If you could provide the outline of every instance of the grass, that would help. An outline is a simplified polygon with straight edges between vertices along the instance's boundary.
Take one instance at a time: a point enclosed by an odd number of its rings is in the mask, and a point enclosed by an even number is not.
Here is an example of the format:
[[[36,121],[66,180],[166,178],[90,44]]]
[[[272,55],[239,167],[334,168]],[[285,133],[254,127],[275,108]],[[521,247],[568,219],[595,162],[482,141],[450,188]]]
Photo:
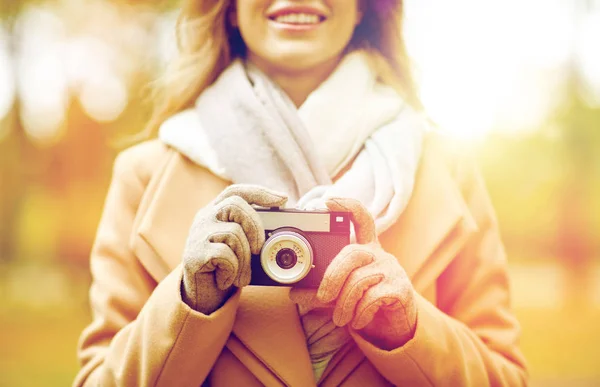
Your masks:
[[[60,315],[45,313],[21,312],[0,315],[0,343],[2,343],[0,350],[0,386],[70,386],[78,367],[76,356],[76,347],[79,334],[87,322],[87,313],[66,312]]]
[[[576,310],[518,310],[517,314],[522,325],[523,331],[521,346],[527,358],[530,368],[532,380],[537,381],[567,380],[591,383],[595,385],[600,385],[600,310],[589,308],[580,308]],[[570,383],[564,385],[576,385]]]

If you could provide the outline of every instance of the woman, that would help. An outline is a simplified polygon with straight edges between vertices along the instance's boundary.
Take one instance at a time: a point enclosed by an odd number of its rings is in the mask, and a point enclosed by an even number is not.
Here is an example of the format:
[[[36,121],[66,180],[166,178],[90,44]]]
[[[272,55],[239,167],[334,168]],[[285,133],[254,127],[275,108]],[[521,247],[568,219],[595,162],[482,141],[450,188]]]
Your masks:
[[[180,55],[160,92],[162,98],[149,128],[160,127],[159,138],[128,149],[118,157],[91,259],[93,282],[90,293],[94,319],[81,335],[79,356],[82,366],[74,385],[248,386],[259,385],[323,386],[384,385],[513,386],[526,384],[525,362],[518,348],[519,326],[510,310],[505,259],[493,211],[480,176],[436,133],[429,131],[421,113],[401,37],[401,0],[295,0],[186,0],[178,26]],[[250,257],[261,249],[265,232],[253,206],[325,207],[352,213],[356,239],[332,260],[318,289],[308,290],[250,286]]]

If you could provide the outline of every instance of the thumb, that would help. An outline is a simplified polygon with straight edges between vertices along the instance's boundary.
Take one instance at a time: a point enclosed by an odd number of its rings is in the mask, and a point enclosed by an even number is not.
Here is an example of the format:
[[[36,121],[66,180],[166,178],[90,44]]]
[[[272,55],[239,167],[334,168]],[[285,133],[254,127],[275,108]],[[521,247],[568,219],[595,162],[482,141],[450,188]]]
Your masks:
[[[326,205],[330,211],[336,211],[349,212],[351,216],[351,220],[354,225],[357,241],[360,244],[368,244],[376,241],[377,239],[374,221],[368,209],[359,201],[355,199],[349,198],[334,197],[326,199]]]

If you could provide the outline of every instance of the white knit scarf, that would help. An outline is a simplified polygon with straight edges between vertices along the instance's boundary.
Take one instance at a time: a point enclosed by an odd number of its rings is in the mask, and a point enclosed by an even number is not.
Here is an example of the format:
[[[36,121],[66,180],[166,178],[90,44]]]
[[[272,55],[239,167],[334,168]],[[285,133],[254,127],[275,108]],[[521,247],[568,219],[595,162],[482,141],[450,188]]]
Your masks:
[[[310,94],[298,110],[283,91],[263,73],[250,64],[245,65],[241,60],[234,61],[198,99],[194,108],[183,111],[166,121],[160,128],[159,137],[163,142],[177,149],[199,165],[207,168],[217,175],[234,183],[257,184],[287,193],[290,197],[289,205],[305,209],[323,208],[324,198],[335,196],[351,197],[360,200],[369,210],[375,219],[378,233],[383,232],[396,221],[404,209],[411,195],[421,151],[423,136],[428,127],[426,119],[404,102],[392,88],[379,82],[365,52],[357,51],[347,55],[329,78]],[[332,179],[351,162],[350,168],[334,183]]]

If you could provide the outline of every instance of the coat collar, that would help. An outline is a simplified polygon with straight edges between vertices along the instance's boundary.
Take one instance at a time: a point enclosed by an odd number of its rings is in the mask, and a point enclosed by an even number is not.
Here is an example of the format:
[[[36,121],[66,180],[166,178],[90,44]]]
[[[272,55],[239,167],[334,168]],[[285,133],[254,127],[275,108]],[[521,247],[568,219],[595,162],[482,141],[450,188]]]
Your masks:
[[[432,285],[477,227],[463,198],[460,190],[437,146],[426,144],[415,184],[413,195],[404,213],[397,223],[379,237],[383,247],[398,258],[412,280],[416,290],[420,292]],[[210,201],[229,184],[177,153],[168,162],[162,171],[156,174],[148,187],[136,221],[132,244],[140,261],[157,282],[161,280],[179,264],[190,225],[196,212]],[[296,309],[287,296],[287,288],[266,288],[248,287],[243,289],[233,331],[241,343],[279,379],[288,385],[303,385],[313,375],[303,333]],[[325,375],[325,384],[347,376],[332,370]],[[349,356],[349,361],[360,361],[360,356]],[[335,367],[341,370],[354,367]]]
[[[438,144],[432,140],[425,149],[418,173],[413,194],[407,207],[397,223],[380,236],[380,241],[385,250],[395,255],[407,273],[417,291],[422,291],[432,284],[454,257],[459,248],[463,246],[467,239],[478,227],[463,197],[460,186],[451,173],[449,162]]]

